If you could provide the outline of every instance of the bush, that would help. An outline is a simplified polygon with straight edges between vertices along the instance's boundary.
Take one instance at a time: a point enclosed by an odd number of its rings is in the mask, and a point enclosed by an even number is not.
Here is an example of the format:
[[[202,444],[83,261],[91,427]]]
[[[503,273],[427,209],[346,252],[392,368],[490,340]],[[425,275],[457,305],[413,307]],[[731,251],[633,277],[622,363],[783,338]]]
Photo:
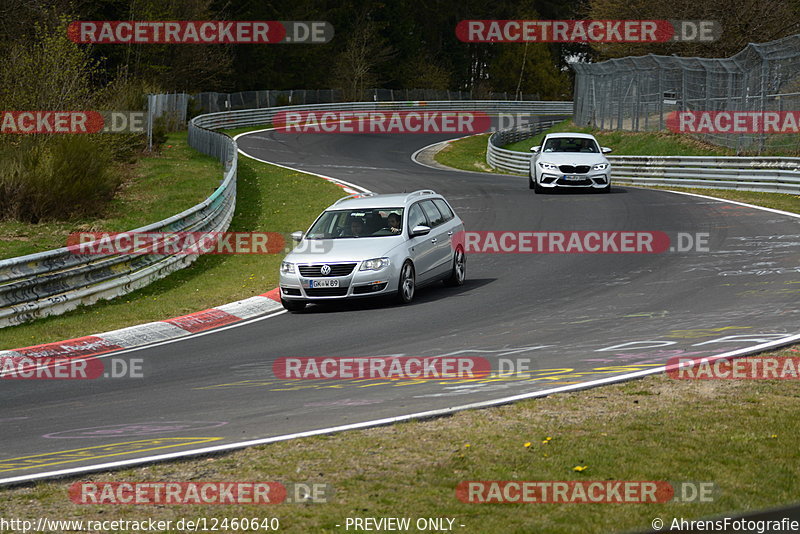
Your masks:
[[[3,147],[0,168],[0,219],[15,219],[23,222],[36,223],[45,220],[66,220],[71,218],[101,214],[121,183],[112,168],[112,159],[108,149],[95,143],[91,136],[70,135],[58,138],[38,138],[25,139],[17,145]]]

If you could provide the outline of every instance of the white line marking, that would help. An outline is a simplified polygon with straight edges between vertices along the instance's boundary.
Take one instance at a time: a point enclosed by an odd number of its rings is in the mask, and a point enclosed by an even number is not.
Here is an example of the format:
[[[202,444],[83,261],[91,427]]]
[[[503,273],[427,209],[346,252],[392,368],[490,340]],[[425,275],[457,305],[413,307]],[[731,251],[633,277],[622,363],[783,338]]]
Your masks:
[[[477,174],[497,176],[516,176],[514,175],[509,175],[501,173],[496,173],[476,171],[466,170],[453,168],[449,168],[444,169],[439,167],[432,166],[421,162],[417,158],[420,153],[429,148],[442,144],[448,144],[452,142],[467,138],[485,134],[486,132],[465,136],[446,140],[430,144],[423,147],[414,152],[410,157],[411,161],[414,163],[427,168],[439,171],[448,172],[463,172]]]
[[[465,410],[483,408],[565,392],[612,384],[659,373],[665,372],[666,366],[565,386],[449,408],[429,411],[303,432],[172,453],[48,472],[31,475],[0,479],[0,484],[9,484],[54,477],[59,477],[101,470],[114,469],[127,466],[227,451],[288,440],[384,425],[416,419],[437,417]],[[179,341],[214,333],[276,316],[287,312],[282,310],[272,314],[219,328],[153,344],[98,356],[98,358],[111,356]],[[732,358],[756,353],[795,342],[800,340],[800,333],[777,340],[716,355],[714,359]],[[667,190],[656,190],[726,202],[779,214],[800,218],[800,214],[796,214],[734,201],[697,194]],[[257,161],[347,184],[355,189],[360,187],[334,178],[277,164],[251,156],[240,149],[240,153]],[[275,129],[271,128],[236,135],[235,140],[240,136]]]
[[[363,187],[340,179],[301,169],[287,166],[258,158],[245,152],[241,149],[238,149],[238,152],[248,158],[264,163],[290,170],[316,176],[333,182],[337,184],[341,184],[364,193],[370,193],[371,191]],[[242,136],[267,131],[271,131],[277,129],[273,127],[274,128],[270,128],[237,134],[233,139],[236,140]]]
[[[800,214],[765,207],[727,199],[708,196],[696,193],[677,191],[666,189],[650,189],[653,191],[661,191],[713,200],[720,202],[724,202],[778,214],[796,218],[800,218]],[[644,187],[645,189],[649,189],[649,188]]]
[[[301,438],[385,425],[416,419],[430,418],[447,415],[464,410],[490,407],[533,398],[621,382],[654,374],[665,372],[666,366],[610,377],[523,394],[448,408],[343,425],[267,438],[258,439],[203,448],[89,466],[79,467],[29,475],[0,479],[0,484],[9,484],[53,477],[60,477],[101,470],[114,469],[144,463],[149,463],[200,455],[230,451],[243,448]],[[781,339],[716,355],[715,359],[736,357],[754,353],[800,341],[800,333]]]

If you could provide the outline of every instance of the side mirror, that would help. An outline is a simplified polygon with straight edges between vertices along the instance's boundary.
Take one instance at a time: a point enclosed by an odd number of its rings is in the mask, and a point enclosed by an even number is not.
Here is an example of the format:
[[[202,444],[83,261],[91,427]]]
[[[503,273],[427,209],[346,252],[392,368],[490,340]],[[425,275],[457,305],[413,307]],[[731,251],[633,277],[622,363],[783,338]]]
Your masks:
[[[414,237],[426,235],[430,233],[431,229],[430,227],[423,225],[419,225],[415,227],[414,227],[411,232],[411,237]]]
[[[539,153],[539,152],[541,148],[540,146],[535,146],[530,148],[530,151],[534,153]]]
[[[297,243],[301,242],[305,234],[301,231],[296,231],[291,234],[291,237],[293,241]]]
[[[605,154],[606,153],[610,153],[614,150],[612,148],[606,147],[601,147],[601,152]]]

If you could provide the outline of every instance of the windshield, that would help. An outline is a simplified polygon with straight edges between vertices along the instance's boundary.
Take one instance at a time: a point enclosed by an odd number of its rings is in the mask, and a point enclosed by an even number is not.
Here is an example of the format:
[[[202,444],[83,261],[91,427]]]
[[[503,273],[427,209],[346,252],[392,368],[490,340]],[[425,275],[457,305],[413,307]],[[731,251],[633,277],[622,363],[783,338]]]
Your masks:
[[[574,138],[561,137],[557,138],[551,138],[546,141],[543,152],[571,152],[594,153],[598,153],[599,149],[596,142],[594,140],[587,138]]]
[[[316,222],[309,231],[306,237],[310,239],[330,239],[389,236],[402,234],[403,208],[372,208],[370,209],[326,211]]]

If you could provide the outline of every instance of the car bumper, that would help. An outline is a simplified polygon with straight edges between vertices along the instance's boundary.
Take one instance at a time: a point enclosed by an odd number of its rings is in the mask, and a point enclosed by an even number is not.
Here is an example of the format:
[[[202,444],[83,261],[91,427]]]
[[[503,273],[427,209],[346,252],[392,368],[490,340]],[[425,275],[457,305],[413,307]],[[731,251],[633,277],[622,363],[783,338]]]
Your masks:
[[[540,187],[547,188],[589,188],[602,189],[607,187],[610,183],[610,175],[606,173],[600,173],[588,174],[581,180],[564,180],[562,175],[544,173],[539,176],[538,183]]]
[[[296,274],[287,274],[281,273],[279,284],[281,298],[288,301],[292,300],[309,302],[331,300],[372,297],[396,292],[399,276],[392,268],[386,268],[379,271],[355,271],[351,275],[338,277],[307,277]],[[317,281],[337,280],[339,285],[334,288],[313,288]]]

